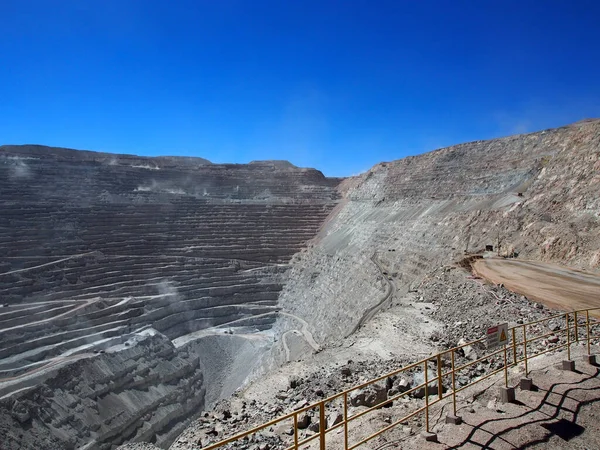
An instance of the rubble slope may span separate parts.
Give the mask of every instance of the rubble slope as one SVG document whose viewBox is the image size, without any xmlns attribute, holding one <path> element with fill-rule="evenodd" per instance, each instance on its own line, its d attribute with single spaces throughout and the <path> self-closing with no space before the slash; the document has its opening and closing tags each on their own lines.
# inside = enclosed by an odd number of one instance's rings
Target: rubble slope
<svg viewBox="0 0 600 450">
<path fill-rule="evenodd" d="M 465 253 L 482 251 L 491 244 L 495 252 L 537 260 L 554 262 L 591 271 L 600 270 L 600 120 L 591 120 L 559 128 L 529 134 L 463 144 L 392 162 L 379 164 L 360 176 L 345 180 L 341 186 L 345 197 L 313 245 L 295 257 L 295 262 L 280 298 L 281 306 L 304 318 L 320 342 L 334 342 L 353 332 L 367 310 L 376 305 L 386 288 L 385 279 L 370 259 L 376 254 L 385 261 L 390 273 L 396 278 L 399 296 L 423 281 L 433 269 L 462 259 Z"/>
<path fill-rule="evenodd" d="M 304 327 L 320 346 L 317 353 L 298 332 L 299 324 L 281 316 L 275 325 L 282 344 L 272 350 L 275 367 L 195 422 L 169 447 L 173 450 L 195 449 L 290 412 L 302 404 L 311 403 L 439 351 L 483 337 L 488 326 L 506 322 L 513 326 L 553 315 L 556 311 L 507 290 L 503 285 L 489 285 L 470 272 L 473 258 L 500 255 L 557 263 L 595 273 L 599 272 L 600 214 L 600 121 L 594 120 L 536 133 L 459 145 L 389 163 L 381 163 L 363 175 L 345 180 L 340 187 L 344 197 L 309 248 L 295 255 L 279 303 L 288 312 L 307 321 Z M 284 448 L 291 440 L 289 427 L 273 428 L 226 448 Z M 493 368 L 494 361 L 482 361 L 457 379 L 461 387 Z M 422 427 L 422 418 L 416 418 L 404 427 L 411 435 Z M 464 360 L 476 360 L 481 349 L 471 347 Z M 300 431 L 301 439 L 316 433 L 309 427 Z M 535 343 L 540 351 L 553 344 L 545 340 Z M 422 400 L 412 399 L 405 406 L 422 407 Z M 311 424 L 317 420 L 314 416 L 302 421 Z M 403 389 L 414 380 L 404 380 Z"/>
</svg>

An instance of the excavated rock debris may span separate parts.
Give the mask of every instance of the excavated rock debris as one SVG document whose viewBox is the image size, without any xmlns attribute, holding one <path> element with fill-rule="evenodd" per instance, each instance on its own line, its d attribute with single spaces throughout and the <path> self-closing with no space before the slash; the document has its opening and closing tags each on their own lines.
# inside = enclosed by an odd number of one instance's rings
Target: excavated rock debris
<svg viewBox="0 0 600 450">
<path fill-rule="evenodd" d="M 297 375 L 289 376 L 287 385 L 270 398 L 266 392 L 259 399 L 247 397 L 243 390 L 230 399 L 220 402 L 213 411 L 204 413 L 202 417 L 191 424 L 171 446 L 169 450 L 189 450 L 201 447 L 254 427 L 287 413 L 296 410 L 413 362 L 409 355 L 387 359 L 370 356 L 361 361 L 348 360 L 341 362 L 332 357 L 328 366 L 316 367 L 310 356 L 301 362 Z M 432 271 L 420 287 L 397 300 L 403 307 L 419 309 L 421 317 L 434 319 L 442 324 L 427 336 L 432 353 L 482 338 L 488 326 L 508 321 L 510 326 L 532 322 L 558 313 L 520 295 L 512 293 L 501 286 L 490 285 L 457 266 L 442 266 Z M 417 369 L 406 372 L 364 389 L 353 391 L 348 398 L 354 412 L 370 406 L 392 406 L 387 399 L 424 382 L 423 370 Z M 284 448 L 290 445 L 289 437 L 293 431 L 289 426 L 271 428 L 254 436 L 253 440 L 236 443 L 223 448 L 249 449 L 264 442 L 272 449 Z M 457 387 L 465 386 L 484 374 L 503 367 L 503 358 L 495 357 L 471 366 L 457 375 Z M 397 402 L 409 412 L 423 406 L 425 390 L 421 388 Z M 310 411 L 301 416 L 298 429 L 301 437 L 307 437 L 315 433 L 309 425 L 318 423 L 317 411 Z M 483 346 L 474 346 L 463 354 L 456 353 L 456 365 L 462 365 L 483 355 L 486 350 Z M 530 331 L 541 334 L 561 327 L 559 320 L 555 319 Z M 429 395 L 435 395 L 438 391 L 435 368 L 431 365 L 428 377 L 433 380 L 428 387 Z M 555 341 L 548 339 L 532 343 L 529 348 L 535 352 L 547 349 Z M 329 426 L 342 420 L 342 409 L 329 413 L 327 419 Z M 410 433 L 422 427 L 422 419 L 418 417 L 410 421 Z M 373 323 L 362 330 L 368 335 L 374 335 Z M 322 352 L 335 354 L 337 346 L 331 346 Z M 444 392 L 450 387 L 445 379 Z M 392 306 L 385 314 L 399 308 Z M 466 318 L 464 311 L 471 311 Z M 261 384 L 270 384 L 268 379 Z"/>
</svg>

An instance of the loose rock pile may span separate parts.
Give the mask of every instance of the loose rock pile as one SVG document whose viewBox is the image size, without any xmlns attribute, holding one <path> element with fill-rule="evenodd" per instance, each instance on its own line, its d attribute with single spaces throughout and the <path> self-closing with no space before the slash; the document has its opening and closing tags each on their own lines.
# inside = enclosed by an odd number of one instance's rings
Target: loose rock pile
<svg viewBox="0 0 600 450">
<path fill-rule="evenodd" d="M 432 271 L 422 283 L 402 299 L 400 303 L 418 306 L 423 302 L 432 307 L 422 308 L 424 318 L 430 317 L 442 323 L 442 327 L 429 336 L 432 348 L 438 351 L 465 344 L 483 337 L 488 326 L 508 321 L 510 326 L 526 323 L 552 316 L 558 313 L 502 287 L 485 283 L 458 266 L 442 266 Z M 229 401 L 220 402 L 213 412 L 207 412 L 189 427 L 172 446 L 171 450 L 189 450 L 218 441 L 319 401 L 413 362 L 408 356 L 389 360 L 374 358 L 368 361 L 355 361 L 314 368 L 307 366 L 304 376 L 289 377 L 287 389 L 280 391 L 273 397 L 247 403 L 242 392 Z M 382 405 L 376 416 L 385 421 L 398 418 L 423 406 L 425 391 L 422 387 L 392 402 L 391 398 L 423 383 L 425 379 L 422 368 L 416 368 L 349 393 L 350 415 L 370 407 Z M 261 445 L 271 449 L 286 448 L 294 432 L 291 423 L 280 426 L 273 426 L 255 435 L 251 441 L 242 441 L 224 448 L 253 449 Z M 493 371 L 504 368 L 502 354 L 483 360 L 458 373 L 456 377 L 457 387 L 462 387 Z M 556 318 L 530 329 L 531 333 L 539 334 L 556 331 L 556 336 L 529 344 L 529 353 L 545 350 L 563 339 L 557 332 L 566 325 Z M 301 440 L 318 432 L 319 419 L 317 410 L 310 410 L 299 415 L 298 432 Z M 463 365 L 480 358 L 488 352 L 484 345 L 474 344 L 455 353 L 455 365 Z M 331 427 L 344 419 L 341 404 L 337 403 L 327 408 L 327 426 Z M 428 377 L 430 381 L 427 394 L 438 396 L 437 366 L 433 359 L 429 364 Z M 403 425 L 408 435 L 422 427 L 422 418 L 417 416 Z M 451 387 L 451 377 L 444 377 L 441 389 L 446 393 Z M 446 373 L 451 367 L 448 354 L 442 361 L 442 371 Z"/>
</svg>

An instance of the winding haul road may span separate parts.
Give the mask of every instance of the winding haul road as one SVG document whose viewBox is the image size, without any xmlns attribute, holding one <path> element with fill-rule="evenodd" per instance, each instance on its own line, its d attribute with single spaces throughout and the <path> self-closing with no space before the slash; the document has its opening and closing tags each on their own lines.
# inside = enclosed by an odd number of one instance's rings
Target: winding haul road
<svg viewBox="0 0 600 450">
<path fill-rule="evenodd" d="M 253 316 L 253 318 L 265 317 L 273 315 L 287 316 L 297 321 L 302 325 L 300 330 L 295 329 L 286 331 L 282 336 L 282 340 L 286 359 L 286 363 L 291 361 L 291 352 L 287 342 L 287 336 L 290 334 L 303 337 L 309 346 L 312 347 L 315 352 L 319 352 L 321 348 L 314 338 L 312 334 L 309 330 L 309 325 L 305 320 L 293 314 L 281 311 L 274 311 Z M 237 323 L 247 320 L 247 318 L 242 318 L 219 325 L 217 328 L 224 328 L 233 326 Z"/>
<path fill-rule="evenodd" d="M 287 334 L 292 333 L 303 337 L 304 339 L 313 349 L 316 352 L 320 351 L 320 347 L 314 339 L 312 335 L 308 329 L 308 323 L 301 318 L 295 315 L 288 313 L 280 311 L 279 314 L 281 315 L 290 317 L 296 320 L 302 324 L 301 330 L 290 330 L 286 332 L 282 335 L 282 339 L 285 353 L 286 357 L 286 362 L 290 362 L 290 351 L 289 347 L 287 343 Z"/>
<path fill-rule="evenodd" d="M 80 359 L 93 357 L 98 355 L 91 353 L 79 353 L 79 354 L 68 356 L 59 356 L 49 359 L 45 364 L 41 366 L 28 371 L 22 374 L 10 377 L 4 378 L 0 378 L 0 383 L 8 382 L 17 380 L 31 376 L 43 371 L 47 370 L 64 362 L 79 360 Z"/>
<path fill-rule="evenodd" d="M 0 273 L 1 276 L 8 275 L 13 275 L 18 273 L 22 273 L 54 265 L 70 260 L 86 256 L 95 253 L 93 252 L 88 252 L 66 257 L 61 259 L 52 261 L 42 264 L 35 266 L 19 269 L 14 270 Z"/>
<path fill-rule="evenodd" d="M 373 306 L 365 310 L 361 318 L 346 337 L 348 337 L 355 333 L 359 328 L 374 317 L 384 306 L 389 299 L 390 303 L 396 291 L 396 287 L 395 284 L 390 277 L 386 274 L 386 270 L 378 260 L 375 253 L 371 258 L 372 261 L 376 266 L 381 275 L 387 284 L 386 291 L 380 300 Z"/>
<path fill-rule="evenodd" d="M 600 276 L 557 265 L 533 261 L 491 258 L 477 260 L 473 267 L 476 274 L 496 284 L 502 283 L 508 289 L 540 302 L 553 309 L 566 310 L 565 311 L 595 308 L 600 308 Z M 593 315 L 600 316 L 600 309 Z"/>
</svg>

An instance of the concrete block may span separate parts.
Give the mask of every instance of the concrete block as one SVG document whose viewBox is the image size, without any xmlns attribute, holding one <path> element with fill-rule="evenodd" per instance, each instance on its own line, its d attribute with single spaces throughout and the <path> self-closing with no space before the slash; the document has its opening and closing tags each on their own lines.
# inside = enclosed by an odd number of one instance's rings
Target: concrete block
<svg viewBox="0 0 600 450">
<path fill-rule="evenodd" d="M 438 438 L 436 433 L 423 431 L 421 434 L 424 437 L 426 441 L 431 442 L 438 442 Z"/>
<path fill-rule="evenodd" d="M 596 355 L 588 355 L 587 359 L 589 364 L 593 365 L 597 365 L 598 364 L 597 362 Z"/>
<path fill-rule="evenodd" d="M 533 383 L 531 378 L 522 378 L 520 381 L 520 389 L 522 390 L 531 391 L 533 387 Z"/>
<path fill-rule="evenodd" d="M 575 361 L 571 360 L 563 360 L 562 363 L 562 370 L 569 371 L 575 371 Z"/>
<path fill-rule="evenodd" d="M 445 419 L 445 423 L 448 424 L 459 425 L 462 423 L 462 419 L 460 416 L 456 416 L 451 414 L 448 414 Z"/>
<path fill-rule="evenodd" d="M 514 402 L 516 398 L 515 393 L 515 389 L 512 387 L 501 387 L 500 390 L 501 398 L 501 402 L 504 403 L 509 403 Z"/>
</svg>

